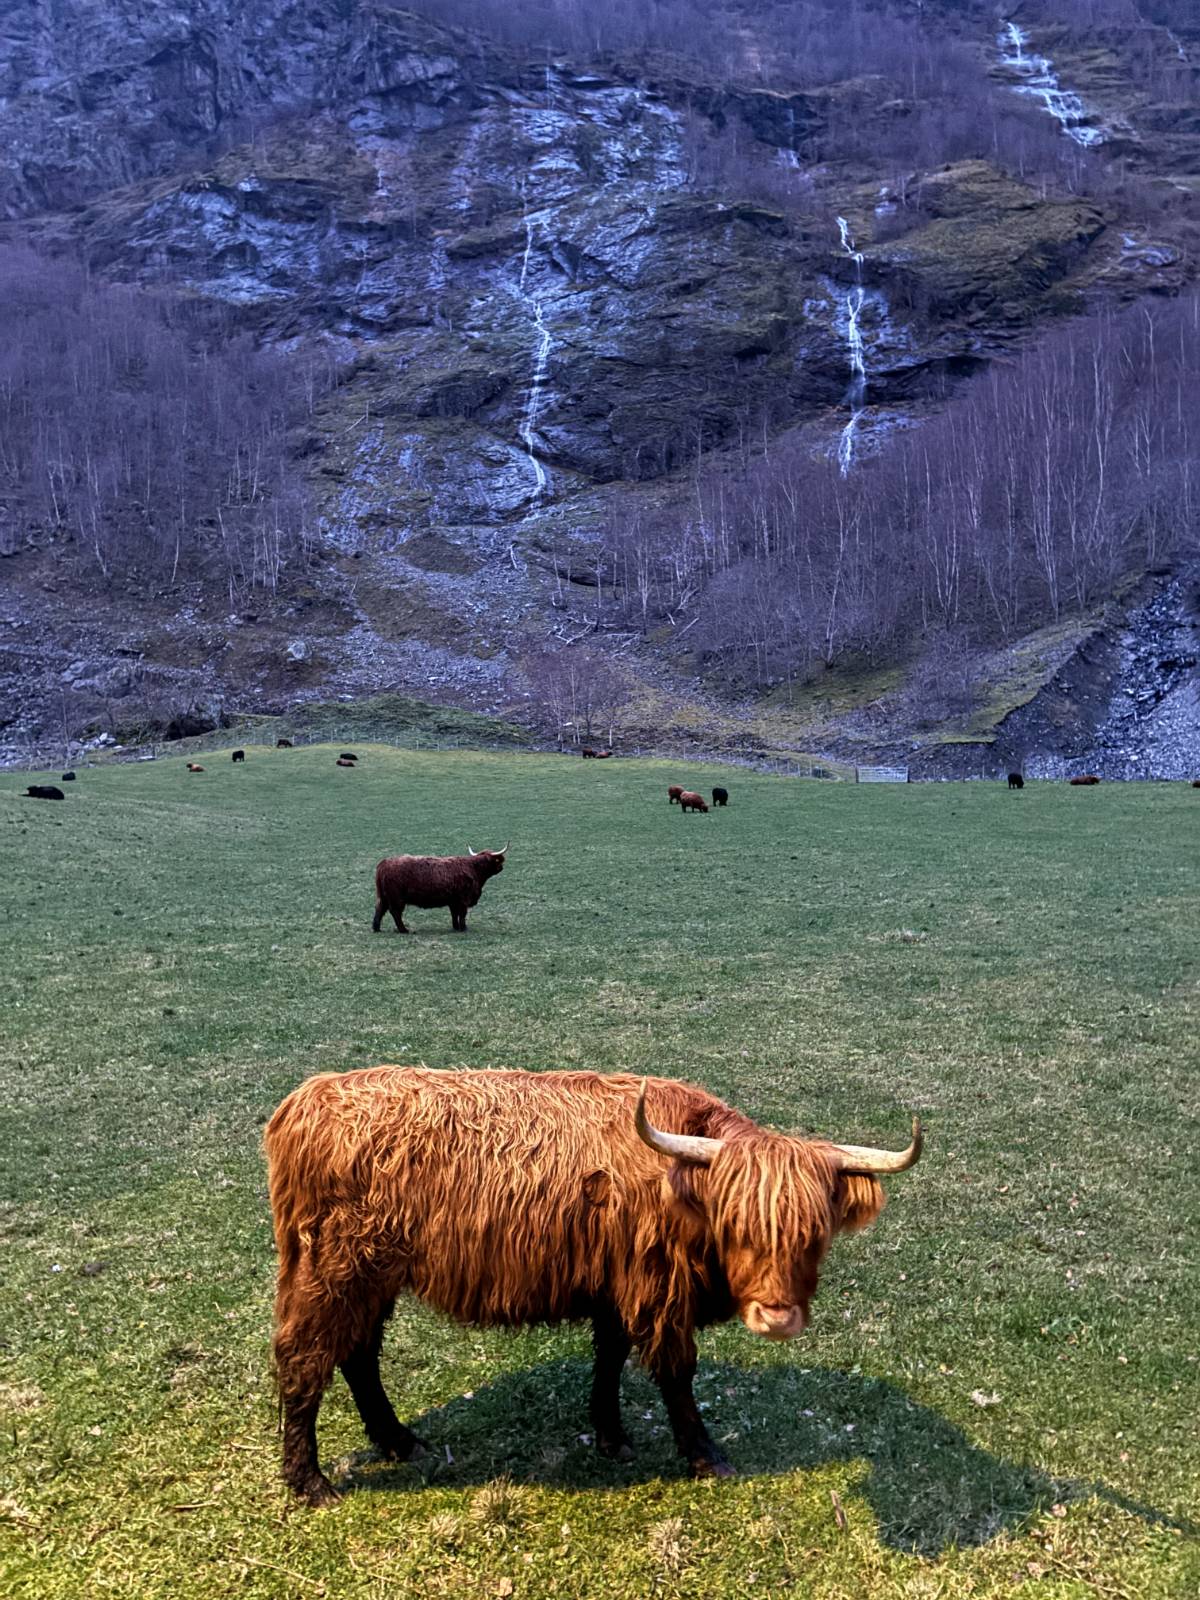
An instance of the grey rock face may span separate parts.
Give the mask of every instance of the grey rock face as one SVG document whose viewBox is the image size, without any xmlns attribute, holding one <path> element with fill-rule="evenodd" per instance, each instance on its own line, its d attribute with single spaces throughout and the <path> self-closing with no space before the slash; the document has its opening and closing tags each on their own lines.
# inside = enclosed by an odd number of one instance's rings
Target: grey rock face
<svg viewBox="0 0 1200 1600">
<path fill-rule="evenodd" d="M 11 0 L 0 15 L 0 211 L 8 236 L 83 255 L 99 274 L 221 301 L 259 339 L 328 348 L 347 363 L 342 388 L 314 411 L 309 466 L 330 567 L 359 558 L 352 576 L 319 580 L 340 609 L 338 624 L 304 618 L 306 656 L 290 658 L 288 690 L 364 692 L 381 684 L 492 693 L 522 627 L 543 638 L 557 624 L 562 550 L 585 542 L 604 511 L 604 485 L 668 480 L 703 454 L 802 424 L 832 448 L 845 419 L 848 263 L 834 219 L 846 213 L 864 254 L 860 325 L 871 400 L 860 431 L 866 448 L 959 361 L 976 363 L 1047 309 L 1069 304 L 1105 226 L 1086 201 L 1051 201 L 979 163 L 960 163 L 931 180 L 910 232 L 871 244 L 881 174 L 800 170 L 794 154 L 833 117 L 875 118 L 884 152 L 888 115 L 865 82 L 803 93 L 639 80 L 514 55 L 368 0 Z M 750 199 L 737 182 L 707 193 L 689 183 L 689 117 L 712 129 L 738 119 L 809 198 L 784 210 Z M 290 630 L 261 650 L 239 645 L 240 670 L 260 695 L 286 655 Z M 210 684 L 222 682 L 230 652 L 215 640 L 202 661 Z M 178 634 L 198 650 L 196 621 L 177 611 Z M 97 698 L 119 692 L 90 673 Z M 1110 270 L 1134 272 L 1117 251 Z"/>
<path fill-rule="evenodd" d="M 175 170 L 187 160 L 202 161 L 265 117 L 327 104 L 357 94 L 387 96 L 392 116 L 414 127 L 430 116 L 430 107 L 453 95 L 462 75 L 440 29 L 398 11 L 347 0 L 190 0 L 186 5 L 134 0 L 9 0 L 0 21 L 0 218 L 78 203 L 102 190 Z"/>
</svg>

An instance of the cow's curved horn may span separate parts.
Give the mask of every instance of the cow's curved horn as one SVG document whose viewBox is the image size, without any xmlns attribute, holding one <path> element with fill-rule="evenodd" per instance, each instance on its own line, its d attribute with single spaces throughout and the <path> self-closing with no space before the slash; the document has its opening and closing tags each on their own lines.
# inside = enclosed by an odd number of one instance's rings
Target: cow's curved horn
<svg viewBox="0 0 1200 1600">
<path fill-rule="evenodd" d="M 468 852 L 471 857 L 475 856 L 480 853 L 474 851 L 472 847 L 468 846 Z"/>
<path fill-rule="evenodd" d="M 894 1152 L 876 1148 L 837 1144 L 833 1146 L 836 1153 L 839 1170 L 847 1173 L 865 1175 L 882 1175 L 899 1173 L 913 1166 L 920 1157 L 923 1145 L 923 1132 L 918 1118 L 913 1117 L 913 1139 L 907 1149 L 901 1152 Z"/>
<path fill-rule="evenodd" d="M 643 1078 L 640 1090 L 635 1116 L 636 1131 L 643 1142 L 658 1153 L 699 1165 L 708 1165 L 722 1148 L 723 1140 L 668 1133 L 654 1128 L 647 1119 L 645 1108 L 647 1080 Z"/>
<path fill-rule="evenodd" d="M 511 840 L 500 850 L 493 853 L 500 856 L 505 855 L 511 843 Z"/>
</svg>

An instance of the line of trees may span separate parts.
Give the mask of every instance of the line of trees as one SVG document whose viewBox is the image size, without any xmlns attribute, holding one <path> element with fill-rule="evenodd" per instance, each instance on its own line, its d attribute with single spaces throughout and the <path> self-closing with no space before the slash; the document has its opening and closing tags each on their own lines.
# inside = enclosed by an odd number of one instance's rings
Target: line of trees
<svg viewBox="0 0 1200 1600">
<path fill-rule="evenodd" d="M 549 645 L 527 652 L 518 663 L 519 672 L 528 686 L 529 697 L 542 722 L 553 731 L 560 748 L 602 736 L 611 746 L 622 711 L 628 702 L 629 692 L 626 680 L 603 651 L 581 642 L 566 645 Z"/>
<path fill-rule="evenodd" d="M 738 474 L 700 464 L 694 477 L 691 515 L 671 519 L 619 501 L 608 521 L 599 566 L 612 625 L 650 631 L 668 623 L 745 680 L 763 685 L 862 655 L 877 659 L 906 654 L 933 638 L 951 636 L 981 643 L 1010 637 L 1100 602 L 1129 574 L 1200 547 L 1200 420 L 1193 402 L 1200 376 L 1200 296 L 1088 318 L 1057 331 L 1013 365 L 995 365 L 940 415 L 896 437 L 847 476 L 796 437 L 772 442 Z"/>
<path fill-rule="evenodd" d="M 231 591 L 276 587 L 286 563 L 304 555 L 314 535 L 315 523 L 289 447 L 289 434 L 332 380 L 332 370 L 318 357 L 295 358 L 259 350 L 212 308 L 92 280 L 81 267 L 16 248 L 0 249 L 0 302 L 5 306 L 5 340 L 0 350 L 0 516 L 11 544 L 53 541 L 65 560 L 109 578 L 173 579 L 181 575 L 221 576 Z"/>
</svg>

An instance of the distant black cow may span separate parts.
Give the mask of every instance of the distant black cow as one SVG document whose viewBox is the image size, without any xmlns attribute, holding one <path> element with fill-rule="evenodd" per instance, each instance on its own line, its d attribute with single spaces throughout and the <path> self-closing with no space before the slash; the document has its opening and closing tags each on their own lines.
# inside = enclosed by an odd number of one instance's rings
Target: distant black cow
<svg viewBox="0 0 1200 1600">
<path fill-rule="evenodd" d="M 354 753 L 342 751 L 340 755 L 339 759 L 348 762 L 356 762 L 358 758 Z"/>
<path fill-rule="evenodd" d="M 232 752 L 231 760 L 235 763 L 245 762 L 245 752 L 243 748 Z"/>
<path fill-rule="evenodd" d="M 1017 772 L 1010 772 L 1007 776 L 1007 782 L 1009 790 L 1021 790 L 1024 786 L 1023 776 Z"/>
<path fill-rule="evenodd" d="M 73 770 L 62 773 L 60 781 L 64 782 L 71 781 L 76 781 L 76 774 Z"/>
<path fill-rule="evenodd" d="M 26 797 L 48 800 L 64 800 L 65 796 L 62 790 L 56 786 L 48 785 L 31 785 L 25 792 Z"/>
<path fill-rule="evenodd" d="M 597 751 L 590 747 L 584 747 L 581 751 L 581 757 L 584 759 L 593 759 L 597 758 Z"/>
<path fill-rule="evenodd" d="M 277 740 L 276 748 L 293 748 L 293 744 L 291 740 L 282 738 Z"/>
<path fill-rule="evenodd" d="M 712 797 L 714 806 L 726 806 L 728 803 L 728 790 L 719 786 L 712 789 Z"/>
</svg>

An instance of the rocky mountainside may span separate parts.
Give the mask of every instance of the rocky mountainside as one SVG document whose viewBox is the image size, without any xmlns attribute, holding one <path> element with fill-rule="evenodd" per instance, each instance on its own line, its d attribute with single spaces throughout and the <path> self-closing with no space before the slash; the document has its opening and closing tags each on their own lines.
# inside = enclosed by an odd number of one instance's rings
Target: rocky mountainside
<svg viewBox="0 0 1200 1600">
<path fill-rule="evenodd" d="M 232 596 L 197 583 L 82 587 L 35 528 L 0 545 L 0 736 L 10 749 L 88 724 L 130 727 L 162 704 L 273 709 L 298 696 L 333 698 L 397 689 L 497 712 L 521 704 L 512 664 L 523 649 L 597 628 L 596 535 L 621 494 L 622 515 L 680 516 L 697 462 L 737 464 L 769 438 L 801 437 L 817 452 L 868 455 L 1065 313 L 1179 291 L 1191 278 L 1189 199 L 1200 150 L 1200 117 L 1133 95 L 1112 42 L 1067 57 L 1086 127 L 1154 206 L 1130 207 L 1126 189 L 1083 193 L 972 154 L 926 169 L 891 157 L 915 109 L 871 76 L 793 88 L 662 59 L 579 61 L 458 32 L 388 4 L 332 0 L 201 0 L 189 6 L 16 0 L 0 19 L 0 213 L 5 241 L 86 261 L 101 278 L 222 302 L 259 342 L 325 348 L 341 370 L 295 447 L 319 513 L 320 545 L 311 567 L 289 571 L 277 592 Z M 684 699 L 701 687 L 677 617 L 664 615 L 645 637 L 605 636 L 634 683 Z M 983 73 L 1061 137 L 1057 112 L 984 10 L 953 25 Z M 1200 52 L 1200 27 L 1190 39 L 1158 28 L 1139 36 L 1140 50 Z"/>
</svg>

